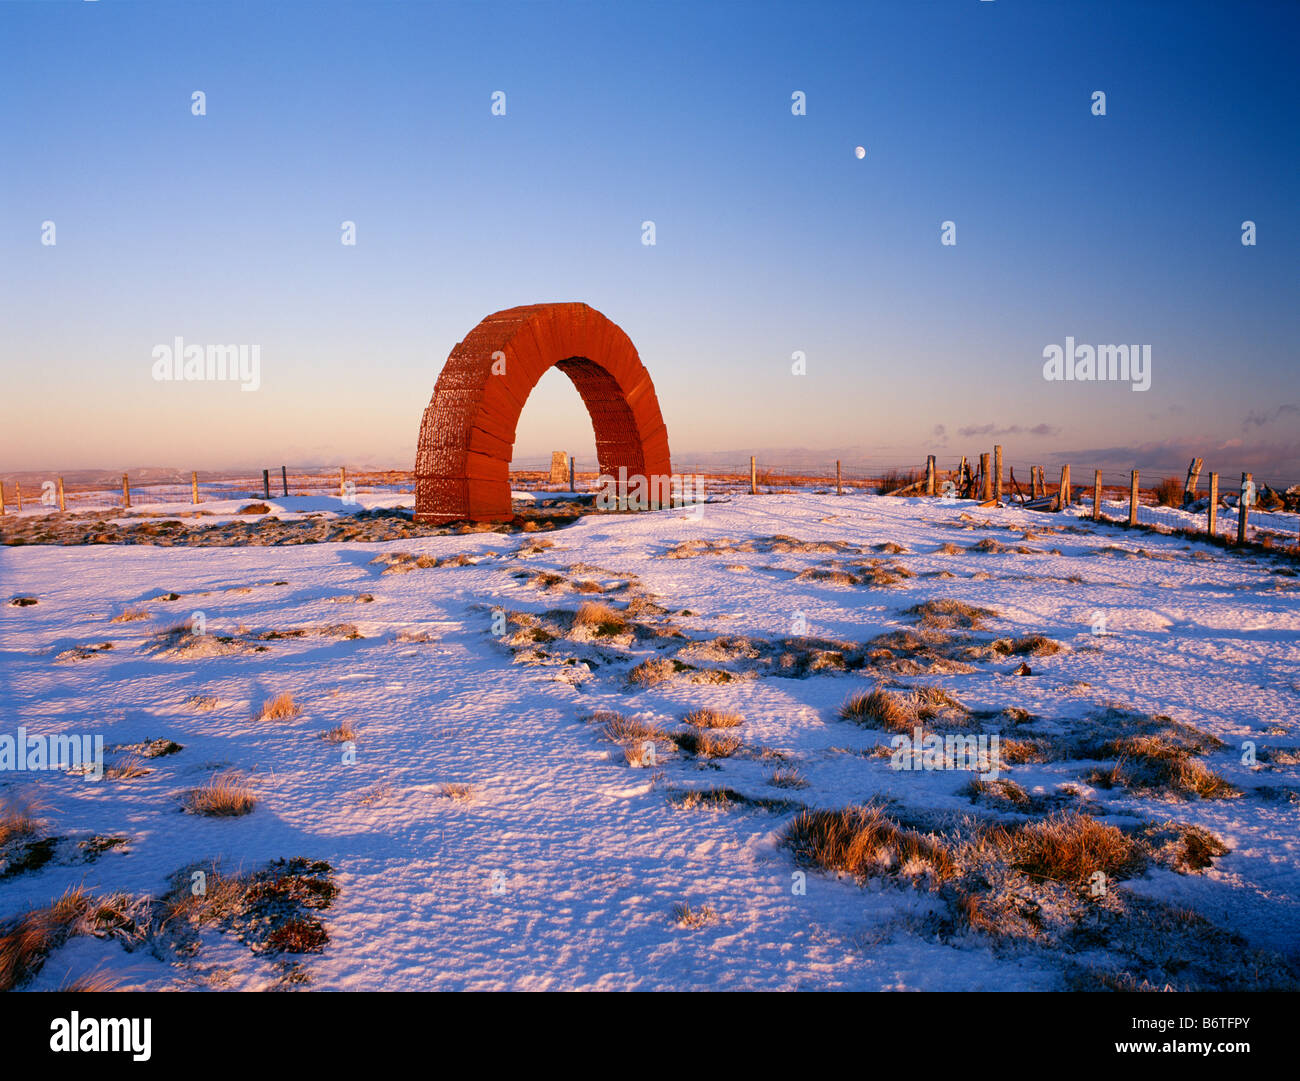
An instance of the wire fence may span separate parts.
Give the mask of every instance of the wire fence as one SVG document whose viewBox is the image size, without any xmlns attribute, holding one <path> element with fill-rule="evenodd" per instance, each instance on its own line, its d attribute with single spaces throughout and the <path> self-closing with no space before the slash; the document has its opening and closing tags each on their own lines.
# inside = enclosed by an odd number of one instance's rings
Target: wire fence
<svg viewBox="0 0 1300 1081">
<path fill-rule="evenodd" d="M 118 509 L 171 508 L 294 497 L 348 498 L 357 495 L 414 493 L 414 475 L 408 471 L 376 472 L 349 472 L 341 469 L 315 470 L 300 468 L 290 471 L 286 468 L 255 475 L 217 476 L 193 473 L 188 481 L 125 474 L 117 482 L 91 481 L 68 482 L 63 478 L 3 482 L 3 506 L 7 512 L 41 510 L 74 512 Z"/>
<path fill-rule="evenodd" d="M 282 466 L 258 472 L 220 474 L 209 472 L 159 477 L 152 473 L 125 474 L 111 482 L 101 476 L 89 481 L 55 477 L 5 481 L 0 487 L 0 506 L 13 513 L 20 506 L 26 511 L 102 511 L 116 509 L 169 509 L 176 514 L 188 507 L 305 497 L 341 501 L 361 496 L 392 496 L 390 505 L 403 506 L 414 501 L 414 471 Z M 719 494 L 809 489 L 890 492 L 923 482 L 927 463 L 898 458 L 885 461 L 767 461 L 756 456 L 748 460 L 681 459 L 673 464 L 677 475 L 705 477 L 708 492 Z M 1139 504 L 1180 508 L 1186 473 L 1163 470 L 1139 470 Z M 510 483 L 515 490 L 562 491 L 570 489 L 570 476 L 553 477 L 550 458 L 520 458 L 511 463 Z M 1002 494 L 1014 503 L 1033 495 L 1029 462 L 1003 461 Z M 601 474 L 595 456 L 572 457 L 572 486 L 580 492 L 598 488 Z M 1102 470 L 1102 503 L 1129 500 L 1131 472 L 1120 470 Z M 935 460 L 936 494 L 943 492 L 945 481 L 959 477 L 963 460 L 972 468 L 977 460 L 953 456 Z M 1095 472 L 1088 470 L 1073 475 L 1073 492 L 1090 502 Z M 1059 481 L 1042 475 L 1041 465 L 1038 492 L 1051 495 L 1059 491 Z M 1230 505 L 1239 485 L 1229 480 L 1219 487 Z M 1208 473 L 1200 475 L 1198 493 L 1208 492 Z M 1262 490 L 1267 481 L 1256 475 L 1256 486 Z"/>
</svg>

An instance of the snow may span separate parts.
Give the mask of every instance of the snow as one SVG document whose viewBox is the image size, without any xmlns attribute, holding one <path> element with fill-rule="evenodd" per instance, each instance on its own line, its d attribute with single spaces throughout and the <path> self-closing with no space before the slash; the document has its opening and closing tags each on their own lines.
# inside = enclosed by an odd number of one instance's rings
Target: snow
<svg viewBox="0 0 1300 1081">
<path fill-rule="evenodd" d="M 1300 514 L 1283 511 L 1269 511 L 1256 508 L 1248 512 L 1247 539 L 1254 540 L 1266 535 L 1276 542 L 1293 545 L 1300 541 Z M 1205 532 L 1208 514 L 1204 511 L 1195 512 L 1172 507 L 1138 504 L 1138 525 Z M 1236 508 L 1220 507 L 1216 516 L 1215 534 L 1235 539 L 1238 529 L 1238 512 Z M 1102 499 L 1103 515 L 1115 521 L 1127 522 L 1129 501 Z M 1082 509 L 1076 506 L 1068 513 L 1091 518 L 1091 493 L 1084 496 Z"/>
<path fill-rule="evenodd" d="M 1006 637 L 1043 633 L 1071 648 L 1032 659 L 1033 677 L 1013 676 L 1010 663 L 980 664 L 974 673 L 924 677 L 982 710 L 1018 706 L 1065 723 L 1109 704 L 1173 716 L 1228 741 L 1212 766 L 1240 787 L 1297 785 L 1296 767 L 1255 770 L 1239 761 L 1242 741 L 1295 748 L 1300 685 L 1300 588 L 1268 559 L 1056 515 L 927 500 L 798 493 L 638 515 L 589 516 L 553 533 L 448 535 L 393 542 L 242 548 L 30 545 L 0 549 L 0 591 L 38 597 L 35 607 L 0 606 L 0 733 L 97 733 L 110 745 L 171 737 L 184 751 L 148 761 L 150 776 L 98 783 L 57 773 L 0 773 L 2 792 L 40 790 L 59 835 L 126 834 L 127 849 L 0 880 L 0 920 L 49 901 L 71 885 L 157 896 L 180 867 L 213 859 L 250 870 L 280 856 L 328 860 L 341 893 L 325 915 L 330 945 L 304 960 L 316 989 L 1047 989 L 1059 986 L 1059 966 L 1041 954 L 997 954 L 978 936 L 940 942 L 924 931 L 934 894 L 807 871 L 807 895 L 791 894 L 793 863 L 776 839 L 789 814 L 675 809 L 666 793 L 711 784 L 833 808 L 888 794 L 916 809 L 971 814 L 963 772 L 898 773 L 868 752 L 885 738 L 837 719 L 840 702 L 875 679 L 859 671 L 630 689 L 623 668 L 518 664 L 491 631 L 493 608 L 540 613 L 588 598 L 546 593 L 514 573 L 591 565 L 604 580 L 635 578 L 691 636 L 788 637 L 799 613 L 813 635 L 861 641 L 906 624 L 902 610 L 932 597 L 953 597 L 1000 612 L 990 629 Z M 1074 782 L 1121 814 L 1203 824 L 1233 849 L 1198 876 L 1151 870 L 1131 888 L 1188 905 L 1272 949 L 1300 949 L 1300 843 L 1294 803 L 1244 799 L 1170 803 L 1087 789 L 1076 762 L 1014 767 L 1011 774 L 1031 793 Z M 745 744 L 785 752 L 811 785 L 793 794 L 766 786 L 773 762 L 738 757 L 704 764 L 673 755 L 655 771 L 632 769 L 584 716 L 613 709 L 673 727 L 700 705 L 742 713 Z M 108 942 L 76 938 L 52 956 L 33 989 L 98 967 L 137 989 L 262 986 L 272 976 L 241 947 L 216 935 L 193 964 L 167 964 Z M 915 578 L 878 590 L 794 579 L 824 555 L 756 551 L 664 558 L 679 541 L 775 536 L 869 546 L 894 541 Z M 361 638 L 310 635 L 266 641 L 267 651 L 188 657 L 159 654 L 149 639 L 199 610 L 211 635 L 354 623 Z M 200 818 L 180 812 L 180 793 L 227 765 L 248 773 L 260 803 L 244 818 Z M 374 557 L 394 550 L 429 556 L 480 555 L 478 562 L 383 574 Z M 327 496 L 268 500 L 274 515 L 348 512 Z M 262 701 L 288 690 L 305 710 L 293 721 L 254 720 Z M 967 547 L 988 536 L 1034 548 L 1036 554 L 936 552 L 945 541 Z M 354 765 L 318 734 L 348 720 L 361 730 Z M 718 918 L 696 930 L 677 925 L 673 905 L 711 906 Z M 110 640 L 115 648 L 74 662 L 55 662 L 63 649 Z M 364 507 L 409 505 L 410 495 L 358 495 Z M 439 795 L 449 781 L 473 785 L 468 803 Z M 185 703 L 193 695 L 215 695 L 218 708 L 199 713 Z M 133 605 L 148 608 L 150 620 L 109 622 Z M 247 498 L 202 509 L 233 516 Z M 555 546 L 520 557 L 541 536 Z"/>
</svg>

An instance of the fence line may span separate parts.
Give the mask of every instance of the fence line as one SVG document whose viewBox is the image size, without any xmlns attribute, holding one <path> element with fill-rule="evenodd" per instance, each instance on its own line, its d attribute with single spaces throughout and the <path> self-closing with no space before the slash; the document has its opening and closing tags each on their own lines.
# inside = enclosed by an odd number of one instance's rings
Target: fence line
<svg viewBox="0 0 1300 1081">
<path fill-rule="evenodd" d="M 1094 469 L 1092 486 L 1073 489 L 1069 463 L 1063 465 L 1058 483 L 1047 482 L 1043 465 L 1028 465 L 1028 476 L 1016 477 L 1015 464 L 1008 464 L 1000 444 L 988 451 L 978 453 L 974 469 L 968 456 L 951 455 L 952 469 L 940 468 L 939 455 L 928 455 L 924 463 L 902 459 L 887 467 L 829 459 L 822 465 L 765 462 L 756 454 L 746 462 L 678 462 L 676 473 L 709 477 L 715 491 L 758 494 L 805 485 L 839 494 L 867 489 L 884 494 L 908 494 L 970 499 L 986 505 L 1008 503 L 1036 510 L 1057 510 L 1073 505 L 1089 505 L 1094 521 L 1126 520 L 1129 526 L 1150 525 L 1167 509 L 1205 514 L 1205 532 L 1219 533 L 1219 509 L 1234 510 L 1237 542 L 1244 544 L 1252 515 L 1300 513 L 1300 497 L 1286 496 L 1278 507 L 1273 488 L 1266 507 L 1257 498 L 1268 486 L 1254 483 L 1253 472 L 1242 473 L 1240 490 L 1224 495 L 1218 471 L 1209 473 L 1206 495 L 1201 496 L 1202 458 L 1193 459 L 1185 475 L 1134 468 L 1126 473 Z M 153 481 L 123 473 L 120 490 L 104 484 L 70 484 L 60 475 L 23 490 L 19 483 L 0 483 L 0 515 L 36 506 L 54 511 L 126 508 L 309 496 L 349 498 L 358 494 L 400 494 L 414 491 L 414 472 L 407 470 L 350 471 L 346 468 L 296 467 L 279 466 L 272 484 L 272 469 L 261 469 L 261 476 L 213 476 L 203 481 L 193 470 L 188 483 L 174 480 Z M 512 482 L 521 487 L 564 489 L 566 485 L 551 483 L 550 462 L 529 470 L 531 458 L 512 463 Z M 595 460 L 569 456 L 568 490 L 583 483 L 593 488 L 600 471 Z M 1154 494 L 1155 502 L 1143 502 L 1143 493 Z"/>
</svg>

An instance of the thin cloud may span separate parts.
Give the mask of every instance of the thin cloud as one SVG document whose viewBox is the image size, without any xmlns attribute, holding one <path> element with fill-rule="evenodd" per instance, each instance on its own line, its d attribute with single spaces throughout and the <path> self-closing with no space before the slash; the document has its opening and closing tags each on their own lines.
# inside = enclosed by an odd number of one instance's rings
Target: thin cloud
<svg viewBox="0 0 1300 1081">
<path fill-rule="evenodd" d="M 964 437 L 985 436 L 1028 435 L 1049 437 L 1059 435 L 1062 430 L 1045 423 L 1041 423 L 1029 428 L 1019 425 L 1012 425 L 1000 428 L 991 423 L 978 426 L 969 426 L 959 429 L 959 434 Z"/>
<path fill-rule="evenodd" d="M 1289 416 L 1300 414 L 1300 406 L 1290 403 L 1279 406 L 1271 412 L 1259 412 L 1253 411 L 1245 418 L 1243 425 L 1249 427 L 1261 427 Z"/>
</svg>

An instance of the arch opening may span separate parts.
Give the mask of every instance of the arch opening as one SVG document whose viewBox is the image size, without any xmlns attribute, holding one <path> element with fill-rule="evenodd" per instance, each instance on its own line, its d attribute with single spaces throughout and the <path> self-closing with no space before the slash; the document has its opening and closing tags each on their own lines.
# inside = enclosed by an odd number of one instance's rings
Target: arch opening
<svg viewBox="0 0 1300 1081">
<path fill-rule="evenodd" d="M 646 478 L 649 492 L 667 491 L 672 471 L 667 435 L 652 382 L 627 334 L 599 312 L 580 302 L 524 306 L 498 312 L 481 321 L 449 355 L 422 419 L 416 459 L 416 522 L 442 523 L 459 520 L 502 521 L 511 519 L 509 468 L 518 421 L 531 390 L 546 371 L 557 367 L 573 382 L 591 418 L 601 474 Z"/>
</svg>

